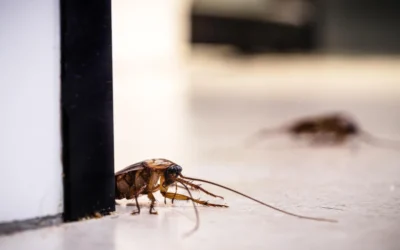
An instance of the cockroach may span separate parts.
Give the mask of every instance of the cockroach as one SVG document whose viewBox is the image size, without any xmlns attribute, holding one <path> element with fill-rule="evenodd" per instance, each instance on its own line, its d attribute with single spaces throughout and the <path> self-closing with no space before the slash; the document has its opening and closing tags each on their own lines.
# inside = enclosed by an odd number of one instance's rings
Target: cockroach
<svg viewBox="0 0 400 250">
<path fill-rule="evenodd" d="M 115 173 L 115 199 L 135 199 L 137 210 L 132 212 L 132 214 L 140 214 L 140 208 L 137 198 L 142 195 L 147 195 L 151 202 L 149 214 L 157 214 L 157 211 L 154 209 L 156 200 L 153 194 L 159 190 L 161 195 L 168 199 L 174 199 L 179 200 L 192 201 L 196 216 L 196 226 L 185 235 L 187 236 L 196 231 L 199 226 L 199 216 L 197 208 L 195 204 L 199 204 L 211 207 L 220 207 L 227 208 L 227 205 L 221 205 L 198 199 L 193 198 L 189 187 L 214 197 L 223 199 L 223 197 L 214 194 L 202 188 L 198 185 L 193 183 L 193 181 L 203 182 L 223 188 L 252 200 L 258 203 L 285 214 L 302 219 L 331 222 L 338 222 L 335 220 L 304 216 L 285 211 L 265 203 L 240 192 L 219 184 L 209 181 L 196 178 L 187 177 L 182 175 L 182 167 L 172 161 L 162 158 L 156 158 L 135 163 Z M 189 196 L 178 194 L 176 189 L 175 194 L 167 190 L 179 183 L 188 192 Z"/>
<path fill-rule="evenodd" d="M 392 140 L 379 138 L 362 129 L 360 125 L 349 115 L 342 112 L 334 112 L 326 114 L 311 116 L 298 119 L 278 128 L 272 129 L 262 129 L 259 131 L 251 138 L 247 141 L 247 145 L 249 146 L 261 138 L 265 138 L 267 136 L 282 134 L 289 134 L 293 139 L 308 138 L 312 144 L 327 145 L 329 144 L 334 145 L 340 145 L 356 138 L 371 145 L 386 147 L 396 147 L 400 150 L 400 141 L 394 141 Z"/>
</svg>

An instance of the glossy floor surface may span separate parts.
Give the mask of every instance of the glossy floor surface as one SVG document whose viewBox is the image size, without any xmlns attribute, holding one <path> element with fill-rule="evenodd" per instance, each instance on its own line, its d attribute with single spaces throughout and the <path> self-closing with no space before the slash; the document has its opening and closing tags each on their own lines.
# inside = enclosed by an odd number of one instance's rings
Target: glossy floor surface
<svg viewBox="0 0 400 250">
<path fill-rule="evenodd" d="M 134 216 L 130 215 L 133 206 L 117 206 L 116 214 L 102 218 L 0 237 L 0 249 L 83 249 L 117 249 L 223 249 L 350 250 L 397 250 L 400 244 L 400 151 L 354 143 L 343 147 L 310 148 L 279 135 L 252 148 L 244 148 L 243 143 L 246 138 L 262 127 L 273 127 L 296 117 L 334 110 L 344 110 L 354 115 L 367 130 L 379 136 L 400 139 L 399 60 L 384 58 L 372 59 L 277 57 L 244 58 L 240 59 L 227 56 L 213 56 L 204 51 L 191 59 L 186 71 L 168 68 L 134 72 L 122 67 L 116 69 L 115 81 L 115 117 L 116 171 L 134 162 L 153 157 L 165 157 L 181 164 L 185 175 L 211 180 L 243 192 L 274 206 L 299 214 L 337 219 L 338 223 L 319 222 L 299 219 L 282 214 L 228 191 L 206 184 L 201 185 L 212 192 L 224 196 L 224 201 L 195 192 L 196 197 L 231 206 L 227 208 L 215 208 L 199 206 L 200 227 L 192 236 L 183 239 L 182 235 L 194 227 L 196 218 L 191 202 L 164 203 L 163 198 L 157 193 L 159 215 L 150 215 L 148 211 L 149 203 L 146 197 L 140 198 L 142 214 Z"/>
</svg>

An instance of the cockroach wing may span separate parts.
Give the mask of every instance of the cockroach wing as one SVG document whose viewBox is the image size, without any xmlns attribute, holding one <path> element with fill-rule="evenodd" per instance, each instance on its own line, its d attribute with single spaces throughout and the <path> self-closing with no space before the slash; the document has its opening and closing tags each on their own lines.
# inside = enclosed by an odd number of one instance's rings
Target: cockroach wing
<svg viewBox="0 0 400 250">
<path fill-rule="evenodd" d="M 142 163 L 144 162 L 137 162 L 139 163 L 135 163 L 128 166 L 123 169 L 118 171 L 118 172 L 115 173 L 115 176 L 130 172 L 135 171 L 141 170 L 145 168 L 144 164 Z"/>
<path fill-rule="evenodd" d="M 146 160 L 136 163 L 132 164 L 121 170 L 115 173 L 115 176 L 134 171 L 142 170 L 146 168 L 148 168 L 156 170 L 164 170 L 173 165 L 177 165 L 177 164 L 169 160 L 162 158 L 156 158 L 154 159 Z"/>
<path fill-rule="evenodd" d="M 171 166 L 173 165 L 177 165 L 177 164 L 169 160 L 162 158 L 156 158 L 154 159 L 153 159 L 145 161 L 148 166 L 153 169 L 162 170 L 166 169 Z"/>
</svg>

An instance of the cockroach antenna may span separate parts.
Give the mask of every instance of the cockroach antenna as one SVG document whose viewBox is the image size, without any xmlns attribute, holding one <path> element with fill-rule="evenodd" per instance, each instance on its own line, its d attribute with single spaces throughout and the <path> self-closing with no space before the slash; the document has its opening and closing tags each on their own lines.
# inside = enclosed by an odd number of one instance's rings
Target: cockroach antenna
<svg viewBox="0 0 400 250">
<path fill-rule="evenodd" d="M 400 150 L 400 141 L 398 140 L 394 140 L 385 138 L 381 138 L 371 134 L 371 133 L 368 132 L 363 130 L 360 130 L 358 137 L 359 140 L 363 142 L 372 146 L 381 147 L 397 150 Z"/>
<path fill-rule="evenodd" d="M 261 129 L 246 139 L 244 143 L 245 147 L 247 147 L 248 148 L 253 146 L 262 139 L 266 138 L 267 137 L 276 136 L 282 134 L 286 134 L 288 131 L 286 127 L 281 127 L 279 128 L 265 128 Z"/>
<path fill-rule="evenodd" d="M 190 190 L 189 189 L 182 181 L 177 180 L 177 182 L 181 183 L 188 193 L 190 197 L 195 211 L 196 219 L 196 223 L 194 228 L 188 232 L 183 235 L 184 238 L 188 237 L 196 231 L 197 231 L 200 225 L 200 222 L 198 210 L 194 202 L 193 201 L 194 198 L 193 197 Z"/>
<path fill-rule="evenodd" d="M 196 181 L 202 182 L 217 186 L 243 196 L 256 202 L 272 209 L 288 215 L 296 217 L 301 219 L 305 219 L 318 221 L 322 221 L 335 223 L 339 221 L 335 220 L 323 218 L 312 217 L 295 214 L 281 209 L 270 205 L 256 199 L 240 192 L 227 187 L 213 182 L 201 179 L 196 178 L 186 177 L 181 174 L 180 175 L 181 178 Z"/>
</svg>

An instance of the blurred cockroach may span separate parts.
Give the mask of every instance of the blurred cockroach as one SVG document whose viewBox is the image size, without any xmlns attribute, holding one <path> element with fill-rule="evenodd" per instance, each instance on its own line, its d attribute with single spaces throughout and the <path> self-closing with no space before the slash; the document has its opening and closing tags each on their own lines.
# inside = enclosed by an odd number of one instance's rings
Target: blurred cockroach
<svg viewBox="0 0 400 250">
<path fill-rule="evenodd" d="M 132 214 L 136 214 L 140 213 L 140 207 L 137 198 L 141 195 L 147 195 L 151 201 L 149 214 L 158 214 L 154 209 L 156 200 L 153 194 L 158 190 L 165 198 L 170 199 L 192 201 L 196 216 L 196 227 L 185 235 L 191 234 L 199 228 L 199 215 L 195 203 L 207 206 L 218 207 L 227 207 L 229 206 L 210 203 L 202 200 L 193 198 L 191 193 L 189 187 L 207 194 L 214 197 L 218 197 L 223 199 L 223 197 L 213 194 L 190 181 L 198 181 L 214 185 L 228 190 L 243 196 L 263 205 L 288 215 L 303 219 L 332 222 L 337 222 L 334 220 L 304 216 L 291 213 L 272 206 L 237 191 L 213 182 L 195 178 L 186 177 L 181 174 L 183 168 L 170 160 L 160 158 L 141 161 L 131 165 L 115 173 L 115 199 L 135 199 L 136 203 L 137 211 L 133 211 Z M 178 183 L 183 186 L 190 196 L 176 193 L 168 192 L 168 188 Z"/>
<path fill-rule="evenodd" d="M 332 113 L 301 118 L 286 125 L 281 126 L 280 128 L 270 129 L 262 129 L 253 137 L 247 141 L 248 145 L 252 145 L 255 141 L 260 139 L 269 135 L 288 134 L 295 139 L 302 137 L 308 138 L 312 144 L 329 144 L 338 145 L 343 144 L 351 140 L 356 138 L 369 144 L 378 146 L 395 147 L 400 148 L 400 141 L 394 141 L 387 139 L 382 139 L 375 136 L 364 130 L 357 124 L 355 120 L 345 113 L 336 112 Z"/>
</svg>

